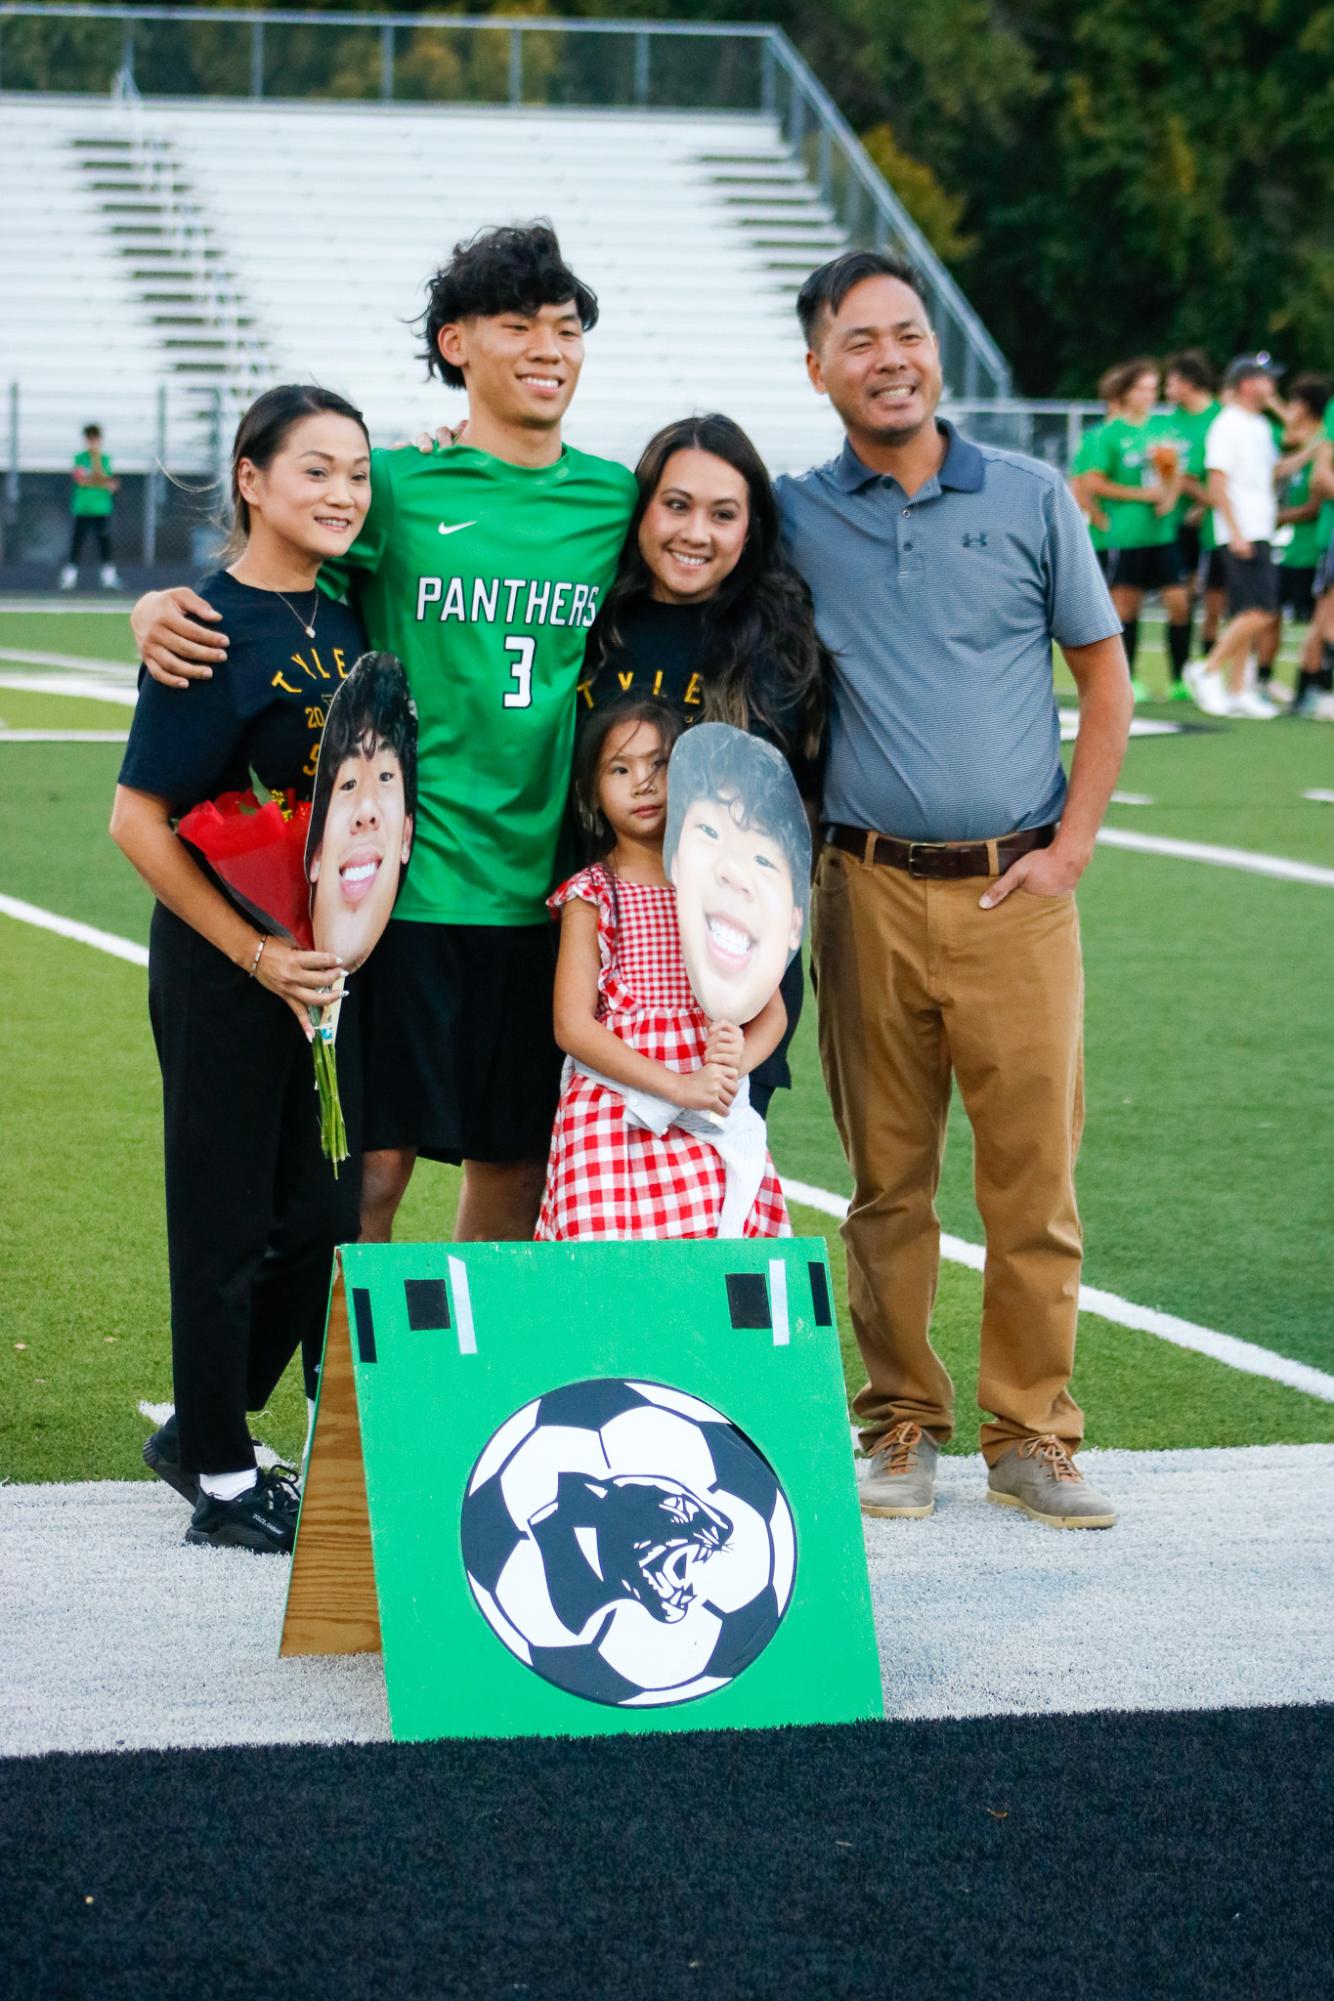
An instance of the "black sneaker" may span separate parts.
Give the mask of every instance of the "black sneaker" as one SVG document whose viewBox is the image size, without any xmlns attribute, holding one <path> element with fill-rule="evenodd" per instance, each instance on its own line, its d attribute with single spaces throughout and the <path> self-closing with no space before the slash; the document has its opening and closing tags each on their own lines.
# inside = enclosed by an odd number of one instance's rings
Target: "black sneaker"
<svg viewBox="0 0 1334 2001">
<path fill-rule="evenodd" d="M 198 1477 L 183 1470 L 180 1463 L 179 1430 L 174 1412 L 165 1422 L 149 1436 L 142 1449 L 143 1462 L 157 1475 L 193 1506 L 199 1501 Z"/>
<path fill-rule="evenodd" d="M 222 1501 L 201 1492 L 184 1539 L 187 1543 L 215 1547 L 241 1547 L 259 1553 L 290 1553 L 294 1545 L 300 1499 L 294 1471 L 286 1466 L 258 1470 L 256 1484 L 234 1500 Z"/>
</svg>

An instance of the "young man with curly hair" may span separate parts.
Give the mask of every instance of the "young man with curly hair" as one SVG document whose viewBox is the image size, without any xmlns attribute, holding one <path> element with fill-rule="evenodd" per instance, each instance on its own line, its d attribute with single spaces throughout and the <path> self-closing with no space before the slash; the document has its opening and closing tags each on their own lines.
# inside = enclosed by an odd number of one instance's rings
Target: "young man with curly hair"
<svg viewBox="0 0 1334 2001">
<path fill-rule="evenodd" d="M 565 446 L 560 429 L 584 365 L 584 336 L 598 321 L 597 298 L 564 262 L 554 230 L 540 223 L 489 230 L 460 246 L 431 282 L 424 324 L 427 369 L 468 394 L 467 440 L 435 455 L 379 450 L 372 457 L 372 504 L 361 535 L 343 560 L 321 574 L 321 585 L 358 603 L 371 644 L 401 657 L 419 713 L 419 809 L 411 871 L 386 934 L 362 978 L 366 1057 L 362 1235 L 386 1241 L 418 1154 L 465 1165 L 456 1236 L 468 1239 L 524 1239 L 533 1233 L 561 1067 L 552 1032 L 553 944 L 543 902 L 554 878 L 566 789 L 552 775 L 568 771 L 586 635 L 613 574 L 637 490 L 627 468 Z M 191 592 L 178 590 L 141 599 L 132 621 L 148 671 L 177 684 L 225 659 L 225 640 L 194 622 L 213 615 Z"/>
</svg>

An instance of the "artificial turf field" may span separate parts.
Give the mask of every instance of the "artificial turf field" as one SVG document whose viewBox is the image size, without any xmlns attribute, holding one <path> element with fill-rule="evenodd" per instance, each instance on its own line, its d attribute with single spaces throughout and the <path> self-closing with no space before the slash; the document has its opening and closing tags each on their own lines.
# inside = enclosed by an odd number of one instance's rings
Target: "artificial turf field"
<svg viewBox="0 0 1334 2001">
<path fill-rule="evenodd" d="M 932 1951 L 952 1993 L 1028 1991 L 1009 1947 L 1018 1907 L 1044 1937 L 1026 1971 L 1091 1995 L 1312 1993 L 1300 1864 L 1317 1779 L 1310 1755 L 1328 1711 L 1224 1714 L 1212 1718 L 1084 1718 L 1075 1742 L 1065 1718 L 882 1726 L 810 1740 L 808 1764 L 785 1737 L 770 1746 L 693 1738 L 694 1777 L 641 1746 L 605 1769 L 585 1747 L 577 1780 L 603 1815 L 604 1871 L 622 1868 L 635 1906 L 618 1920 L 641 1935 L 643 1973 L 619 1981 L 586 1937 L 583 1983 L 571 1968 L 582 1928 L 617 1923 L 592 1894 L 599 1832 L 590 1824 L 532 1901 L 544 1940 L 517 1924 L 534 1868 L 530 1820 L 558 1810 L 561 1767 L 551 1747 L 512 1747 L 496 1765 L 439 1749 L 161 1754 L 146 1777 L 140 1758 L 3 1767 L 62 1860 L 52 1880 L 62 1895 L 86 1863 L 98 1818 L 119 1813 L 149 1848 L 156 1799 L 185 1851 L 193 1777 L 210 1765 L 200 1838 L 223 1841 L 269 1771 L 272 1808 L 311 1794 L 341 1756 L 361 1788 L 375 1772 L 432 1815 L 398 1886 L 423 1896 L 429 1858 L 448 1856 L 452 1802 L 468 1841 L 468 1883 L 514 1933 L 513 1954 L 413 1974 L 387 1952 L 402 1993 L 643 1995 L 855 1992 L 878 1975 L 862 1958 L 860 1888 L 870 1881 L 879 1946 L 905 1977 Z M 1088 1121 L 1080 1175 L 1090 1284 L 1324 1372 L 1334 1371 L 1327 1161 L 1332 887 L 1105 847 L 1080 888 L 1088 979 Z M 139 967 L 0 915 L 8 1054 L 0 1170 L 5 1230 L 0 1477 L 21 1483 L 137 1479 L 147 1403 L 170 1399 L 155 1071 Z M 1133 741 L 1108 826 L 1334 867 L 1334 802 L 1304 796 L 1334 789 L 1334 728 L 1302 723 L 1201 725 L 1192 709 L 1162 705 L 1145 713 L 1189 730 Z M 1330 1443 L 1334 1402 L 1103 1318 L 1084 1316 L 1076 1384 L 1094 1446 L 1137 1452 Z M 147 936 L 148 896 L 104 833 L 120 749 L 113 743 L 0 739 L 6 895 L 142 945 Z M 6 731 L 125 730 L 128 707 L 68 691 L 75 661 L 131 661 L 127 626 L 116 615 L 5 610 L 0 600 L 0 728 Z M 79 1912 L 49 1906 L 30 1967 L 63 1968 L 51 1991 L 93 1995 L 148 1992 L 140 1973 L 120 1971 L 128 1899 L 145 1930 L 171 1872 L 147 1860 L 138 1890 L 119 1880 L 111 1957 L 89 1948 Z M 775 1103 L 770 1134 L 780 1174 L 839 1196 L 848 1180 L 821 1091 L 809 1012 L 794 1047 L 795 1090 Z M 934 1335 L 960 1386 L 959 1451 L 972 1451 L 971 1390 L 981 1278 L 962 1264 L 945 1264 Z M 1104 1811 L 1111 1864 L 1082 1849 L 1062 1927 L 1033 1861 L 1056 1858 L 1055 1828 L 1080 1830 L 1091 1783 Z M 679 1806 L 712 1768 L 733 1811 L 758 1786 L 770 1800 L 760 1874 L 722 1811 L 693 1831 Z M 353 1828 L 383 1857 L 386 1828 L 360 1793 L 311 1873 L 312 1913 L 338 1902 L 338 1870 L 356 1870 Z M 970 1821 L 998 1759 L 1010 1793 L 1028 1799 L 1037 1850 L 1004 1851 Z M 966 1124 L 955 1118 L 939 1203 L 944 1229 L 977 1244 Z M 418 1170 L 400 1232 L 423 1240 L 448 1235 L 455 1191 L 450 1170 Z M 151 1991 L 238 1993 L 247 1967 L 244 1918 L 234 1966 L 212 1949 Z M 299 1449 L 304 1407 L 291 1379 L 256 1426 L 279 1452 Z M 1264 1830 L 1288 1867 L 1253 1874 L 1254 1901 L 1223 1913 L 1231 1854 L 1240 1884 Z M 857 1385 L 833 1221 L 794 1204 L 797 1231 L 830 1234 L 851 1388 Z M 835 1835 L 819 1802 L 855 1772 L 876 1775 Z M 472 1936 L 454 1883 L 428 1933 L 438 1953 L 444 1912 L 462 1951 Z M 672 1880 L 688 1882 L 700 1941 L 671 1933 Z M 1201 1880 L 1200 1896 L 1171 1897 L 1172 1857 Z M 1088 1914 L 1089 1959 L 1071 1928 L 1081 1899 Z M 1261 1952 L 1260 1912 L 1278 1928 L 1272 1952 Z M 1223 1873 L 1206 1896 L 1201 1877 L 1211 1853 Z M 264 1902 L 256 1949 L 281 1917 Z M 775 1885 L 793 1890 L 788 1915 L 774 1915 Z M 1253 1789 L 1218 1778 L 1231 1757 Z M 1301 1776 L 1264 1783 L 1293 1754 Z M 1138 1959 L 1123 1948 L 1137 1925 L 1147 1940 Z M 1136 1858 L 1132 1826 L 1157 1830 Z"/>
</svg>

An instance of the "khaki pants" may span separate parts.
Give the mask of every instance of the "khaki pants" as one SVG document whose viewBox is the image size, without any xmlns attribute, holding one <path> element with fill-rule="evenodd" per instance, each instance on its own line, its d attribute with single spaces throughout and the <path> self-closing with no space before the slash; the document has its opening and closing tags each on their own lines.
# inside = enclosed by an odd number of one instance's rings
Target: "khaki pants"
<svg viewBox="0 0 1334 2001">
<path fill-rule="evenodd" d="M 1083 1119 L 1083 975 L 1074 895 L 1041 899 L 1017 889 L 995 910 L 979 908 L 986 877 L 931 882 L 827 847 L 819 858 L 813 932 L 821 1057 L 833 1111 L 855 1183 L 845 1226 L 851 1316 L 869 1381 L 854 1403 L 867 1447 L 899 1419 L 912 1418 L 943 1442 L 954 1428 L 954 1385 L 928 1337 L 939 1266 L 939 1222 L 935 1207 L 952 1080 L 956 1076 L 974 1135 L 976 1197 L 987 1235 L 978 1389 L 982 1450 L 991 1464 L 1017 1439 L 1052 1432 L 1072 1451 L 1082 1437 L 1083 1419 L 1067 1388 L 1073 1365 L 1082 1252 L 1073 1173 Z"/>
</svg>

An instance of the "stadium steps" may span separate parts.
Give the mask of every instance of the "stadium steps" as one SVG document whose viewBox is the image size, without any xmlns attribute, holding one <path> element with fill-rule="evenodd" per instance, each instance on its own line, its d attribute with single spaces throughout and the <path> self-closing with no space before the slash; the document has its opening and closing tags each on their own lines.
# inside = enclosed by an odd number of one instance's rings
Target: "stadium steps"
<svg viewBox="0 0 1334 2001">
<path fill-rule="evenodd" d="M 569 261 L 597 290 L 603 307 L 569 430 L 573 443 L 632 462 L 658 425 L 695 411 L 723 409 L 745 426 L 775 470 L 806 466 L 837 449 L 838 425 L 807 385 L 793 304 L 801 279 L 845 241 L 825 203 L 772 120 L 750 114 L 595 113 L 367 104 L 145 99 L 133 109 L 109 100 L 12 95 L 0 98 L 24 184 L 19 200 L 0 204 L 0 257 L 21 279 L 0 305 L 3 341 L 24 390 L 23 460 L 60 466 L 69 456 L 69 381 L 80 379 L 79 406 L 97 410 L 123 465 L 151 458 L 157 383 L 170 384 L 175 466 L 208 470 L 215 444 L 199 409 L 242 392 L 228 363 L 234 340 L 263 353 L 265 380 L 317 380 L 351 395 L 385 443 L 460 412 L 460 398 L 426 382 L 412 321 L 422 307 L 425 281 L 454 243 L 493 223 L 550 215 Z M 184 257 L 173 202 L 195 211 L 195 244 Z M 71 266 L 99 274 L 82 295 Z M 220 291 L 230 299 L 225 318 L 209 303 Z"/>
</svg>

